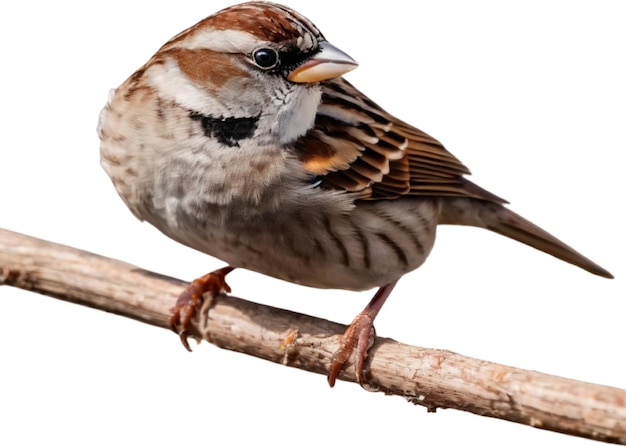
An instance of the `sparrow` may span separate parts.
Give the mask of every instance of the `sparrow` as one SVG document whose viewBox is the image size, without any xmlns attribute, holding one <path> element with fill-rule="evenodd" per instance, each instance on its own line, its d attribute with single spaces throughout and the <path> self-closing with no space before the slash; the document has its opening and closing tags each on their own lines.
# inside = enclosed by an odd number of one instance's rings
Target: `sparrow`
<svg viewBox="0 0 626 446">
<path fill-rule="evenodd" d="M 358 383 L 367 383 L 366 358 L 375 337 L 374 319 L 401 277 L 423 264 L 433 247 L 438 224 L 473 225 L 507 236 L 602 277 L 612 278 L 610 273 L 547 232 L 507 208 L 507 202 L 468 180 L 469 170 L 437 140 L 385 111 L 341 76 L 357 67 L 356 61 L 329 42 L 311 21 L 288 7 L 273 3 L 253 1 L 223 9 L 175 36 L 111 94 L 99 120 L 101 164 L 124 202 L 136 217 L 151 224 L 176 241 L 224 261 L 228 266 L 194 280 L 178 298 L 170 323 L 188 349 L 189 326 L 199 310 L 205 293 L 230 292 L 224 277 L 235 268 L 244 268 L 297 284 L 320 288 L 363 290 L 378 288 L 373 298 L 343 334 L 329 368 L 328 382 L 332 387 L 342 369 L 353 363 Z"/>
</svg>

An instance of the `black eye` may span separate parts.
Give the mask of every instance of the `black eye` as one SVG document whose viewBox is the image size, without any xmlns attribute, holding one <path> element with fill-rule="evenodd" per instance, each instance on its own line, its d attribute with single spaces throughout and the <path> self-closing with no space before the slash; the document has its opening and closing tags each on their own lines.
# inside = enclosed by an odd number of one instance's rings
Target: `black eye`
<svg viewBox="0 0 626 446">
<path fill-rule="evenodd" d="M 252 56 L 256 64 L 260 67 L 264 69 L 269 69 L 275 67 L 278 63 L 278 54 L 275 50 L 268 48 L 262 48 L 254 51 Z"/>
</svg>

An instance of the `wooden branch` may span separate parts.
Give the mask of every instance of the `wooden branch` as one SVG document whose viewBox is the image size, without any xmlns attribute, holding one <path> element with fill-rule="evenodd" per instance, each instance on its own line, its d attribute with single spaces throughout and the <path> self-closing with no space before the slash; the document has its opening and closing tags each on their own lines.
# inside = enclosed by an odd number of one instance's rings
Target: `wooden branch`
<svg viewBox="0 0 626 446">
<path fill-rule="evenodd" d="M 371 352 L 370 369 L 373 383 L 383 392 L 402 396 L 433 411 L 437 408 L 452 408 L 516 422 L 540 428 L 611 443 L 626 444 L 626 390 L 576 381 L 466 357 L 452 352 L 405 345 L 386 338 L 378 338 Z M 152 273 L 126 263 L 8 231 L 0 229 L 0 284 L 10 285 L 128 317 L 163 328 L 168 328 L 169 310 L 187 283 Z M 196 322 L 197 335 L 220 347 L 249 354 L 278 363 L 322 374 L 327 374 L 331 356 L 337 347 L 337 335 L 344 332 L 345 326 L 292 312 L 256 304 L 230 296 L 218 296 L 211 300 L 210 310 Z M 341 379 L 354 381 L 353 369 L 349 368 L 340 375 Z"/>
</svg>

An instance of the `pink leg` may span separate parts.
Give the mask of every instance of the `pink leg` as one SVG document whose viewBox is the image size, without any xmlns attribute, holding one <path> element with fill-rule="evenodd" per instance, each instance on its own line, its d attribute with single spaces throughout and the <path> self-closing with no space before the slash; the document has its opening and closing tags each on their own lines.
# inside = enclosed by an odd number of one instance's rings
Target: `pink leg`
<svg viewBox="0 0 626 446">
<path fill-rule="evenodd" d="M 375 337 L 374 320 L 380 310 L 389 296 L 397 281 L 395 281 L 380 288 L 362 312 L 357 315 L 341 338 L 340 347 L 333 353 L 331 368 L 328 377 L 328 382 L 331 387 L 334 386 L 337 376 L 351 356 L 355 355 L 355 369 L 357 381 L 362 384 L 367 382 L 365 375 L 365 360 L 368 355 L 368 351 L 374 343 Z"/>
<path fill-rule="evenodd" d="M 179 334 L 181 341 L 186 349 L 191 351 L 188 340 L 191 320 L 199 309 L 201 308 L 204 300 L 203 296 L 206 292 L 215 295 L 222 293 L 229 293 L 231 290 L 225 280 L 225 276 L 235 268 L 228 266 L 209 273 L 193 281 L 179 296 L 176 304 L 172 311 L 172 315 L 170 319 L 170 325 L 173 331 Z"/>
</svg>

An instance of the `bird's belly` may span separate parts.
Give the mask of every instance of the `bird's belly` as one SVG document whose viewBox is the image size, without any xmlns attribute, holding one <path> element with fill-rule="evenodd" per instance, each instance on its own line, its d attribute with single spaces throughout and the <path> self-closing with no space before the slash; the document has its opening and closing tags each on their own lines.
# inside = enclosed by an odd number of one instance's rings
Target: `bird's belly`
<svg viewBox="0 0 626 446">
<path fill-rule="evenodd" d="M 280 279 L 312 287 L 357 290 L 364 290 L 381 286 L 396 280 L 423 263 L 433 247 L 439 210 L 438 202 L 431 200 L 403 199 L 391 201 L 375 201 L 359 202 L 350 212 L 337 214 L 312 213 L 308 211 L 283 213 L 256 221 L 253 219 L 244 223 L 233 221 L 203 222 L 204 230 L 198 231 L 199 224 L 191 223 L 192 231 L 178 231 L 167 235 L 187 245 L 220 259 L 233 266 L 247 269 Z"/>
</svg>

